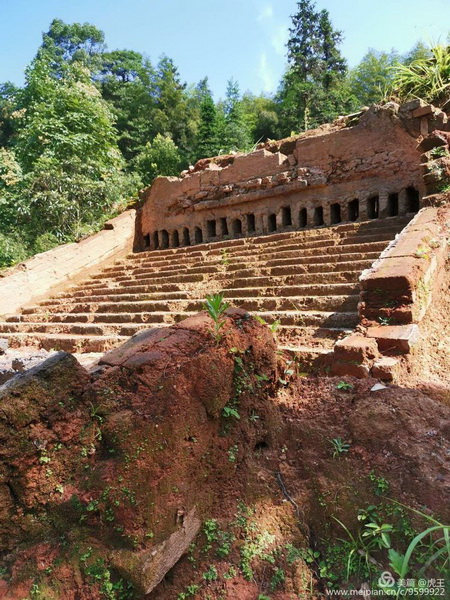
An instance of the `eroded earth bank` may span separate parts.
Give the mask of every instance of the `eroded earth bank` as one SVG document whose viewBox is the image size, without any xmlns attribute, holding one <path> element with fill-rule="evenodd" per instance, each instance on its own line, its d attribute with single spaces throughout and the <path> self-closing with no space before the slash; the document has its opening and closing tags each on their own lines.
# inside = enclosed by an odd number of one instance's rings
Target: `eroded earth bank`
<svg viewBox="0 0 450 600">
<path fill-rule="evenodd" d="M 414 536 L 436 522 L 450 522 L 450 399 L 448 393 L 448 351 L 438 340 L 448 339 L 448 301 L 443 294 L 427 317 L 428 336 L 402 386 L 382 385 L 376 380 L 317 376 L 279 353 L 271 329 L 240 309 L 229 309 L 221 333 L 215 335 L 213 322 L 204 312 L 169 328 L 142 332 L 104 357 L 99 368 L 89 374 L 70 354 L 60 353 L 4 385 L 0 393 L 1 598 L 32 598 L 86 600 L 105 598 L 280 600 L 329 597 L 333 590 L 375 589 L 381 573 L 388 571 L 399 581 L 401 566 L 391 564 L 396 554 L 403 555 Z M 417 545 L 406 566 L 403 578 L 445 579 L 445 553 L 432 558 L 440 546 L 427 536 Z"/>
</svg>

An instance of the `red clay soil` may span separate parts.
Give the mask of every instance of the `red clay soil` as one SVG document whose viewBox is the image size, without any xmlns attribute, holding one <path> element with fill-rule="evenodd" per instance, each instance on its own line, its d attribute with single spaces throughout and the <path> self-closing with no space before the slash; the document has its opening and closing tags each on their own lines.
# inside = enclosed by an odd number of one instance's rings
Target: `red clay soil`
<svg viewBox="0 0 450 600">
<path fill-rule="evenodd" d="M 90 379 L 69 355 L 0 393 L 2 527 L 0 535 L 4 573 L 0 586 L 1 599 L 39 598 L 69 600 L 144 598 L 151 600 L 265 600 L 324 599 L 331 588 L 359 587 L 374 575 L 354 572 L 347 583 L 348 535 L 333 517 L 343 522 L 354 535 L 361 527 L 357 511 L 374 505 L 384 522 L 395 524 L 391 545 L 403 552 L 414 531 L 428 526 L 411 508 L 450 522 L 450 406 L 438 395 L 422 391 L 423 382 L 411 371 L 410 384 L 371 391 L 377 380 L 342 379 L 301 374 L 299 366 L 277 356 L 269 329 L 240 311 L 230 312 L 223 338 L 214 342 L 211 322 L 204 315 L 153 333 L 143 333 L 105 357 L 103 368 Z M 202 524 L 198 535 L 187 545 L 183 556 L 147 596 L 142 585 L 142 560 L 164 553 L 163 541 L 183 527 L 183 521 L 193 508 Z M 447 384 L 436 339 L 447 312 L 429 312 L 430 357 L 427 376 L 435 377 L 441 392 Z M 372 557 L 375 571 L 389 570 L 387 551 L 375 550 Z M 338 452 L 333 439 L 349 444 Z"/>
</svg>

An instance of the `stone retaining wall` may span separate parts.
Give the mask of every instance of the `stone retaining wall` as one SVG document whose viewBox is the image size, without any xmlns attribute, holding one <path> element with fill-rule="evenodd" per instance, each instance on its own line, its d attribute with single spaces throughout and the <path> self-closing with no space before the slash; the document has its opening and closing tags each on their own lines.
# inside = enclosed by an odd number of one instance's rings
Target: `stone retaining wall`
<svg viewBox="0 0 450 600">
<path fill-rule="evenodd" d="M 135 210 L 130 210 L 107 222 L 103 230 L 77 243 L 66 244 L 46 252 L 36 255 L 27 261 L 6 272 L 0 280 L 0 315 L 10 315 L 15 313 L 21 308 L 40 299 L 72 282 L 76 282 L 81 277 L 85 277 L 97 268 L 118 257 L 131 251 L 135 234 Z"/>
</svg>

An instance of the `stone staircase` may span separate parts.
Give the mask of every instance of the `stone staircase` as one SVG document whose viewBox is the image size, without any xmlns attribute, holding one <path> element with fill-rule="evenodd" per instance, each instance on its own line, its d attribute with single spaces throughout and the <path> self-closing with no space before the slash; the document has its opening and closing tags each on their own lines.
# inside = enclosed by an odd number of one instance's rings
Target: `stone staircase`
<svg viewBox="0 0 450 600">
<path fill-rule="evenodd" d="M 280 346 L 309 359 L 328 353 L 335 343 L 358 324 L 359 274 L 375 261 L 388 244 L 410 219 L 411 215 L 377 220 L 231 240 L 172 249 L 150 251 L 131 254 L 81 283 L 0 322 L 0 337 L 8 339 L 10 347 L 36 346 L 49 350 L 55 349 L 78 353 L 104 352 L 120 344 L 139 331 L 150 328 L 168 326 L 201 310 L 206 295 L 220 291 L 231 304 L 256 313 L 269 324 L 278 321 L 277 336 Z"/>
</svg>

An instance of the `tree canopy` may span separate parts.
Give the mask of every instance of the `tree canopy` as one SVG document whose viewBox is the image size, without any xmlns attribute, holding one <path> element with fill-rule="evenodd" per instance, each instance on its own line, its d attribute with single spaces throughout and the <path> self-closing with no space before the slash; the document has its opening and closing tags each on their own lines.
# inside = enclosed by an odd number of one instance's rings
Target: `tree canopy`
<svg viewBox="0 0 450 600">
<path fill-rule="evenodd" d="M 175 175 L 200 158 L 229 152 L 248 151 L 259 142 L 300 132 L 391 96 L 402 100 L 416 96 L 442 105 L 450 99 L 449 46 L 443 45 L 430 49 L 420 41 L 403 57 L 394 50 L 388 52 L 370 49 L 355 68 L 349 70 L 340 50 L 344 33 L 334 28 L 328 10 L 319 10 L 313 0 L 299 0 L 293 17 L 286 50 L 287 67 L 276 94 L 241 93 L 237 80 L 229 80 L 224 98 L 214 100 L 206 76 L 195 85 L 184 82 L 173 59 L 163 54 L 155 63 L 147 56 L 130 49 L 108 50 L 104 33 L 91 23 L 65 23 L 59 19 L 53 20 L 26 72 L 25 84 L 20 88 L 9 82 L 0 83 L 0 267 L 9 265 L 61 242 L 76 240 L 101 226 L 102 222 L 124 208 L 139 188 L 150 184 L 157 175 Z"/>
</svg>

